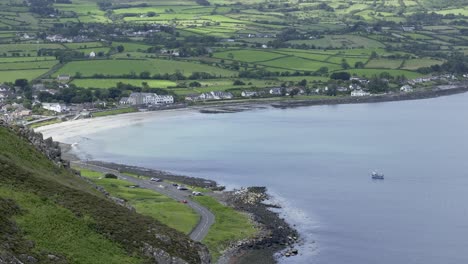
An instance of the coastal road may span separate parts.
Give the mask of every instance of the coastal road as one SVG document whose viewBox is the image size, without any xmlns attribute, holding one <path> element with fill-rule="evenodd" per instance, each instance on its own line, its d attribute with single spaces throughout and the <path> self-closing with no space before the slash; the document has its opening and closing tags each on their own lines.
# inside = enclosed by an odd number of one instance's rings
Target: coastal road
<svg viewBox="0 0 468 264">
<path fill-rule="evenodd" d="M 115 170 L 100 166 L 78 161 L 75 161 L 71 164 L 87 169 L 104 173 L 111 173 L 115 175 L 120 179 L 125 180 L 141 187 L 142 188 L 150 189 L 179 201 L 186 200 L 188 206 L 192 208 L 200 217 L 200 219 L 198 223 L 189 235 L 192 240 L 197 241 L 202 241 L 208 233 L 211 226 L 215 221 L 215 216 L 205 207 L 204 207 L 190 199 L 191 192 L 179 190 L 170 183 L 162 182 L 155 182 L 148 180 L 140 179 L 127 175 L 122 174 Z"/>
</svg>

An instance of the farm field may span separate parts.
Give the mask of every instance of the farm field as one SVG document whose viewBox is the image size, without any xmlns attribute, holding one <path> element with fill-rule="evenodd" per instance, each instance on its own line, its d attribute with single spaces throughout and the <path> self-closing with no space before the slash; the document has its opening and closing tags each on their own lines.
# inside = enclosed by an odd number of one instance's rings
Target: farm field
<svg viewBox="0 0 468 264">
<path fill-rule="evenodd" d="M 172 74 L 178 71 L 185 75 L 189 75 L 195 72 L 206 72 L 227 77 L 235 75 L 235 72 L 210 66 L 201 64 L 171 60 L 158 60 L 154 59 L 144 60 L 119 60 L 114 60 L 77 61 L 68 63 L 56 73 L 53 75 L 68 74 L 73 75 L 78 72 L 81 73 L 83 77 L 91 77 L 97 73 L 104 75 L 115 76 L 134 73 L 138 74 L 146 71 L 152 74 Z"/>
<path fill-rule="evenodd" d="M 34 69 L 30 70 L 0 70 L 0 80 L 3 82 L 13 82 L 17 79 L 23 79 L 32 80 L 48 72 L 48 69 Z"/>
<path fill-rule="evenodd" d="M 116 87 L 117 83 L 122 82 L 120 83 L 128 84 L 136 86 L 141 86 L 145 81 L 149 87 L 154 88 L 165 88 L 177 85 L 177 83 L 175 82 L 164 80 L 158 80 L 136 79 L 74 79 L 71 83 L 79 87 L 88 88 L 109 88 Z"/>
<path fill-rule="evenodd" d="M 443 61 L 439 60 L 432 59 L 426 58 L 422 58 L 420 59 L 413 59 L 405 60 L 402 69 L 411 70 L 415 70 L 422 67 L 429 67 L 433 65 L 438 65 L 443 63 Z"/>
<path fill-rule="evenodd" d="M 399 69 L 403 62 L 403 60 L 399 59 L 372 59 L 366 64 L 366 68 L 372 68 L 376 69 L 380 68 L 385 69 Z"/>
<path fill-rule="evenodd" d="M 304 1 L 226 0 L 210 0 L 206 3 L 190 0 L 164 1 L 117 1 L 74 0 L 70 3 L 51 3 L 57 13 L 53 15 L 30 12 L 30 7 L 5 3 L 0 4 L 0 81 L 12 81 L 21 77 L 32 80 L 51 70 L 48 79 L 63 75 L 79 76 L 71 81 L 79 87 L 103 89 L 115 87 L 118 82 L 140 87 L 169 89 L 179 95 L 219 90 L 232 92 L 237 96 L 241 91 L 277 86 L 293 86 L 305 79 L 309 88 L 325 86 L 330 82 L 330 74 L 342 71 L 369 77 L 387 72 L 395 76 L 403 74 L 409 78 L 422 76 L 431 65 L 444 63 L 451 52 L 458 51 L 462 54 L 468 54 L 468 27 L 464 24 L 467 8 L 457 2 L 394 0 L 377 3 L 369 0 L 353 3 L 342 0 L 308 2 Z M 209 73 L 196 80 L 188 77 L 195 72 Z M 45 36 L 59 36 L 58 42 L 50 42 Z M 245 85 L 234 85 L 235 80 L 241 81 Z M 96 58 L 90 59 L 91 52 L 96 53 Z M 61 42 L 60 36 L 68 38 Z"/>
</svg>

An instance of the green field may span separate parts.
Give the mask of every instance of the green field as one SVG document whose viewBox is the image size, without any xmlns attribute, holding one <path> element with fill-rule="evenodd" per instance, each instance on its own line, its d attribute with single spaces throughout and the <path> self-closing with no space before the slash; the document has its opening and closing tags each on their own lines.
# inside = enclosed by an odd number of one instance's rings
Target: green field
<svg viewBox="0 0 468 264">
<path fill-rule="evenodd" d="M 155 73 L 164 74 L 172 74 L 178 71 L 185 75 L 189 75 L 195 72 L 206 72 L 227 77 L 235 75 L 235 72 L 207 65 L 173 60 L 150 59 L 146 60 L 106 60 L 84 61 L 76 61 L 68 63 L 56 73 L 54 75 L 56 76 L 60 74 L 69 74 L 73 75 L 79 71 L 84 77 L 91 77 L 97 73 L 106 75 L 115 76 L 126 74 L 133 72 L 137 74 L 146 71 L 150 72 L 150 74 L 157 74 Z"/>
<path fill-rule="evenodd" d="M 232 50 L 234 51 L 229 51 L 219 52 L 214 54 L 214 57 L 224 59 L 234 60 L 248 62 L 252 62 L 265 61 L 275 59 L 280 57 L 284 57 L 285 55 L 259 50 Z"/>
<path fill-rule="evenodd" d="M 403 61 L 404 60 L 398 59 L 399 60 L 383 59 L 372 59 L 366 64 L 366 68 L 370 68 L 379 69 L 379 68 L 386 69 L 396 69 L 400 67 L 402 65 Z"/>
<path fill-rule="evenodd" d="M 72 83 L 79 87 L 90 88 L 109 88 L 116 87 L 116 84 L 120 82 L 126 84 L 142 87 L 142 83 L 146 82 L 150 88 L 165 88 L 177 85 L 177 83 L 172 81 L 162 80 L 156 80 L 134 79 L 73 79 Z"/>
<path fill-rule="evenodd" d="M 433 65 L 443 64 L 443 61 L 432 59 L 426 58 L 422 58 L 420 59 L 413 59 L 407 60 L 405 61 L 403 66 L 402 69 L 413 70 L 424 67 L 429 67 Z"/>
<path fill-rule="evenodd" d="M 33 70 L 8 70 L 0 71 L 0 82 L 13 82 L 17 79 L 22 79 L 22 78 L 26 79 L 31 80 L 40 76 L 48 71 L 48 69 L 35 69 Z"/>
</svg>

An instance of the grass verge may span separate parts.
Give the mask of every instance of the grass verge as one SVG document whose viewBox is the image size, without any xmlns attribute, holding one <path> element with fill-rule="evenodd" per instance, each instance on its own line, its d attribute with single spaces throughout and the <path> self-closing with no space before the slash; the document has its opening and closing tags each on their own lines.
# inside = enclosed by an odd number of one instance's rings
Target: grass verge
<svg viewBox="0 0 468 264">
<path fill-rule="evenodd" d="M 113 196 L 126 200 L 131 205 L 135 208 L 138 213 L 149 216 L 181 232 L 188 234 L 195 227 L 199 220 L 199 216 L 189 207 L 171 198 L 152 190 L 139 188 L 130 188 L 135 185 L 127 181 L 114 179 L 108 179 L 104 178 L 102 173 L 80 168 L 75 168 L 81 171 L 82 176 L 89 178 L 96 184 L 102 187 Z"/>
<path fill-rule="evenodd" d="M 114 115 L 122 114 L 127 113 L 137 112 L 137 109 L 136 109 L 132 107 L 128 107 L 130 108 L 126 108 L 114 109 L 112 110 L 99 112 L 93 113 L 93 117 L 98 117 Z"/>
<path fill-rule="evenodd" d="M 212 256 L 213 263 L 215 263 L 221 255 L 224 250 L 233 242 L 252 237 L 256 232 L 256 230 L 248 216 L 233 209 L 233 208 L 222 205 L 215 198 L 208 196 L 198 196 L 193 199 L 203 206 L 208 208 L 215 216 L 216 221 L 212 226 L 208 234 L 202 242 L 208 247 Z"/>
</svg>

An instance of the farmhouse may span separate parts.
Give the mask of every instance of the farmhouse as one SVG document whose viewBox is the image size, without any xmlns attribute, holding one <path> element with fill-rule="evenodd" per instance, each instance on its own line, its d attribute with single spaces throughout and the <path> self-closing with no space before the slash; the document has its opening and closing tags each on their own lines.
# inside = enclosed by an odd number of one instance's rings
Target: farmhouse
<svg viewBox="0 0 468 264">
<path fill-rule="evenodd" d="M 269 93 L 273 95 L 281 95 L 282 93 L 282 89 L 280 88 L 274 88 L 270 89 Z"/>
<path fill-rule="evenodd" d="M 51 36 L 47 36 L 46 39 L 47 40 L 51 42 L 70 43 L 74 41 L 71 39 L 66 38 L 60 35 L 53 35 Z"/>
<path fill-rule="evenodd" d="M 129 97 L 122 97 L 119 102 L 119 104 L 124 105 L 129 104 Z"/>
<path fill-rule="evenodd" d="M 251 97 L 256 96 L 259 94 L 255 91 L 243 91 L 241 94 L 242 97 Z"/>
<path fill-rule="evenodd" d="M 70 81 L 71 78 L 70 75 L 58 75 L 57 80 L 57 81 L 62 82 L 66 82 Z"/>
<path fill-rule="evenodd" d="M 38 84 L 33 84 L 32 88 L 34 92 L 35 91 L 44 91 L 45 89 L 45 85 L 41 83 L 36 83 Z"/>
<path fill-rule="evenodd" d="M 370 95 L 370 93 L 368 92 L 366 92 L 362 90 L 355 90 L 351 92 L 351 96 L 355 97 L 366 96 Z"/>
<path fill-rule="evenodd" d="M 127 104 L 134 105 L 147 105 L 166 104 L 170 104 L 174 103 L 174 99 L 173 96 L 167 95 L 158 95 L 155 93 L 133 93 L 128 97 L 126 105 Z"/>
<path fill-rule="evenodd" d="M 228 92 L 218 91 L 211 91 L 210 93 L 212 94 L 215 100 L 224 99 L 231 99 L 233 98 L 233 94 L 232 94 Z"/>
<path fill-rule="evenodd" d="M 7 85 L 3 84 L 1 84 L 0 87 L 0 102 L 1 102 L 5 100 L 14 96 L 14 94 Z"/>
<path fill-rule="evenodd" d="M 47 110 L 54 111 L 54 112 L 61 113 L 67 111 L 67 107 L 63 104 L 55 103 L 42 103 L 42 107 Z"/>
<path fill-rule="evenodd" d="M 412 92 L 413 90 L 413 88 L 409 85 L 405 85 L 401 87 L 400 90 L 402 92 Z"/>
</svg>

